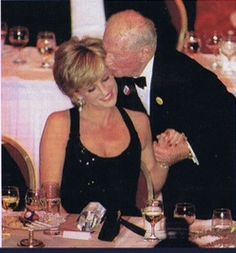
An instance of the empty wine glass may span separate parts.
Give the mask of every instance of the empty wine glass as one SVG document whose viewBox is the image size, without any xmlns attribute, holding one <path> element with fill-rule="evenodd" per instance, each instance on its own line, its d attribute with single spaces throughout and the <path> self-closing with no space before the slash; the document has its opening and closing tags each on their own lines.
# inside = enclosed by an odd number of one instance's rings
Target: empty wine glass
<svg viewBox="0 0 236 253">
<path fill-rule="evenodd" d="M 193 31 L 189 31 L 187 34 L 185 42 L 184 49 L 187 54 L 192 54 L 200 52 L 201 45 L 201 41 L 197 34 Z"/>
<path fill-rule="evenodd" d="M 40 214 L 40 212 L 45 210 L 46 204 L 45 195 L 43 191 L 41 190 L 32 189 L 28 189 L 25 196 L 25 205 L 27 210 L 33 211 L 39 214 Z"/>
<path fill-rule="evenodd" d="M 143 215 L 147 222 L 149 222 L 151 225 L 151 235 L 147 237 L 144 238 L 147 240 L 156 240 L 160 239 L 156 236 L 155 231 L 155 226 L 157 222 L 158 222 L 164 217 L 163 204 L 161 200 L 153 199 L 150 200 L 149 199 L 144 209 L 143 210 Z"/>
<path fill-rule="evenodd" d="M 213 230 L 217 232 L 223 231 L 230 232 L 231 229 L 233 224 L 231 212 L 231 210 L 226 208 L 218 208 L 213 210 L 212 221 L 212 230 Z"/>
<path fill-rule="evenodd" d="M 220 50 L 221 54 L 222 54 L 227 57 L 228 63 L 224 69 L 227 72 L 233 72 L 232 59 L 236 54 L 236 36 L 228 36 L 224 39 L 223 39 L 220 45 Z"/>
<path fill-rule="evenodd" d="M 177 218 L 185 218 L 188 223 L 189 224 L 191 225 L 194 221 L 196 217 L 196 213 L 195 206 L 193 204 L 184 202 L 182 203 L 177 203 L 175 206 L 174 213 L 174 217 Z"/>
<path fill-rule="evenodd" d="M 46 31 L 41 31 L 43 32 L 39 32 L 37 36 L 37 48 L 39 52 L 42 56 L 42 62 L 41 67 L 46 68 L 51 68 L 53 64 L 53 56 L 56 46 L 56 40 L 55 33 Z"/>
<path fill-rule="evenodd" d="M 214 56 L 214 59 L 211 65 L 211 68 L 214 70 L 221 67 L 221 66 L 218 60 L 219 51 L 220 43 L 222 39 L 222 34 L 215 32 L 206 40 L 206 46 L 210 49 Z"/>
<path fill-rule="evenodd" d="M 9 40 L 12 45 L 18 49 L 18 53 L 17 57 L 13 62 L 16 64 L 22 64 L 26 63 L 26 60 L 22 58 L 22 53 L 21 53 L 24 46 L 26 46 L 29 41 L 29 31 L 27 27 L 21 26 L 16 26 L 9 29 Z"/>
<path fill-rule="evenodd" d="M 2 189 L 2 206 L 3 208 L 6 212 L 6 214 L 10 214 L 9 213 L 17 208 L 19 203 L 20 197 L 19 192 L 19 188 L 15 186 L 3 186 Z"/>
</svg>

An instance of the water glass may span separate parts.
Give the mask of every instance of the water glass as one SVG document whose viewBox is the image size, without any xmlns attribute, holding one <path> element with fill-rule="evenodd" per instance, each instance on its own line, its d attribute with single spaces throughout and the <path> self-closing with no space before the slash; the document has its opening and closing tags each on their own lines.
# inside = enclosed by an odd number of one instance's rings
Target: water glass
<svg viewBox="0 0 236 253">
<path fill-rule="evenodd" d="M 226 208 L 218 208 L 213 210 L 212 221 L 212 230 L 217 231 L 215 232 L 223 231 L 227 231 L 229 232 L 231 230 L 233 223 L 232 219 L 231 210 Z"/>
<path fill-rule="evenodd" d="M 182 202 L 184 203 L 177 203 L 175 206 L 174 213 L 174 217 L 177 218 L 185 218 L 189 225 L 191 225 L 193 223 L 196 217 L 196 210 L 194 205 L 190 203 Z"/>
<path fill-rule="evenodd" d="M 45 193 L 46 201 L 46 211 L 45 222 L 49 223 L 49 224 L 53 225 L 53 227 L 44 231 L 45 234 L 54 235 L 56 235 L 60 233 L 60 231 L 59 227 L 61 222 L 60 211 L 61 200 L 60 197 L 60 188 L 58 183 L 54 182 L 46 182 L 42 184 L 42 188 Z"/>
</svg>

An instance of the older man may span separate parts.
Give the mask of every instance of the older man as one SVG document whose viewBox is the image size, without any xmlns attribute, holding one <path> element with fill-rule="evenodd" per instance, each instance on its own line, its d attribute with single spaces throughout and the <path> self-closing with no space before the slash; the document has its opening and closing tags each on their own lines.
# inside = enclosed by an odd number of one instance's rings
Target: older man
<svg viewBox="0 0 236 253">
<path fill-rule="evenodd" d="M 104 35 L 104 46 L 107 53 L 106 62 L 113 74 L 118 78 L 119 90 L 118 103 L 128 108 L 145 111 L 150 115 L 153 138 L 158 134 L 158 143 L 155 147 L 156 157 L 164 162 L 168 163 L 170 159 L 174 158 L 175 164 L 170 170 L 167 180 L 162 192 L 164 200 L 165 211 L 167 216 L 172 216 L 175 203 L 180 202 L 191 202 L 195 204 L 198 218 L 211 218 L 213 208 L 220 207 L 227 207 L 231 209 L 235 218 L 235 198 L 234 194 L 235 188 L 234 174 L 235 168 L 235 101 L 233 96 L 227 92 L 224 86 L 213 73 L 205 69 L 197 63 L 179 52 L 164 52 L 156 51 L 157 42 L 156 29 L 152 21 L 144 17 L 138 12 L 131 10 L 127 10 L 112 15 L 107 22 Z M 172 128 L 187 135 L 188 142 L 175 145 L 168 145 L 168 132 L 161 133 L 168 128 Z M 146 84 L 139 84 L 140 80 L 134 80 L 129 77 L 142 77 L 146 80 Z"/>
</svg>

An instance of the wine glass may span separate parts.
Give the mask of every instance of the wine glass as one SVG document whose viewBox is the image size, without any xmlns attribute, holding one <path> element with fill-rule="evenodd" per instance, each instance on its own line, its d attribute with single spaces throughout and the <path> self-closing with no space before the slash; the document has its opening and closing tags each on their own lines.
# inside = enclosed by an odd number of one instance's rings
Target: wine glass
<svg viewBox="0 0 236 253">
<path fill-rule="evenodd" d="M 46 206 L 45 194 L 42 190 L 32 189 L 28 189 L 25 196 L 25 203 L 26 209 L 36 213 L 40 215 L 41 211 L 44 211 Z"/>
<path fill-rule="evenodd" d="M 15 210 L 18 206 L 20 200 L 19 189 L 18 187 L 14 186 L 3 186 L 2 189 L 2 208 L 7 212 L 3 213 L 3 219 L 7 218 L 6 216 L 10 215 L 11 211 Z M 10 234 L 9 232 L 5 231 L 5 229 L 6 228 L 2 227 L 2 238 L 9 238 Z"/>
<path fill-rule="evenodd" d="M 187 34 L 184 47 L 186 53 L 189 54 L 194 54 L 200 52 L 201 45 L 201 41 L 197 34 L 193 31 L 189 31 Z"/>
<path fill-rule="evenodd" d="M 215 232 L 223 231 L 230 232 L 231 229 L 233 224 L 231 212 L 231 210 L 226 208 L 218 208 L 213 210 L 212 221 L 212 230 L 217 231 Z"/>
<path fill-rule="evenodd" d="M 155 240 L 160 239 L 156 236 L 155 231 L 155 226 L 157 222 L 158 222 L 164 217 L 163 204 L 161 200 L 153 199 L 149 200 L 148 201 L 144 209 L 143 208 L 143 213 L 145 220 L 151 224 L 151 234 L 150 236 L 145 238 L 145 239 L 150 240 Z"/>
<path fill-rule="evenodd" d="M 6 212 L 6 214 L 10 214 L 9 213 L 17 208 L 19 203 L 20 197 L 19 192 L 19 188 L 15 186 L 3 186 L 2 189 L 2 206 L 3 208 Z"/>
<path fill-rule="evenodd" d="M 236 37 L 232 36 L 227 36 L 227 38 L 222 40 L 221 44 L 220 45 L 220 51 L 222 55 L 226 56 L 228 63 L 225 69 L 226 72 L 233 72 L 232 63 L 232 59 L 236 54 Z"/>
<path fill-rule="evenodd" d="M 41 67 L 44 68 L 51 68 L 53 64 L 52 65 L 53 60 L 53 56 L 56 46 L 56 40 L 55 33 L 46 31 L 42 31 L 38 33 L 37 38 L 37 45 L 36 45 L 39 52 L 42 56 L 42 62 Z"/>
<path fill-rule="evenodd" d="M 185 218 L 189 225 L 191 225 L 194 221 L 196 217 L 196 213 L 195 206 L 193 204 L 184 202 L 182 203 L 177 203 L 175 206 L 174 213 L 174 217 L 177 218 Z"/>
<path fill-rule="evenodd" d="M 221 67 L 221 66 L 218 61 L 218 59 L 220 43 L 222 39 L 222 35 L 220 33 L 214 32 L 207 40 L 206 42 L 206 46 L 210 49 L 214 56 L 214 59 L 211 65 L 211 68 L 214 70 Z"/>
<path fill-rule="evenodd" d="M 25 196 L 25 201 L 26 209 L 37 214 L 41 220 L 44 219 L 40 216 L 44 215 L 45 206 L 46 204 L 45 199 L 45 195 L 43 191 L 42 190 L 32 189 L 28 189 Z M 26 247 L 31 248 L 40 248 L 45 246 L 43 242 L 40 240 L 34 238 L 34 231 L 37 230 L 32 227 L 27 227 L 29 234 L 28 238 L 24 239 L 22 239 L 19 243 L 18 241 L 18 246 Z"/>
<path fill-rule="evenodd" d="M 12 45 L 18 49 L 18 54 L 17 58 L 13 61 L 15 64 L 22 64 L 26 63 L 26 60 L 22 58 L 22 50 L 24 46 L 26 46 L 29 41 L 29 31 L 27 27 L 21 26 L 16 26 L 9 29 L 9 40 Z"/>
</svg>

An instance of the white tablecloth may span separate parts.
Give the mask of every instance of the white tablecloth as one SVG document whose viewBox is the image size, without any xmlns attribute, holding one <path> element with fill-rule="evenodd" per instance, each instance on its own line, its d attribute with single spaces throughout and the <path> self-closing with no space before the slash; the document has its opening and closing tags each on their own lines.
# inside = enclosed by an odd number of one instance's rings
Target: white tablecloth
<svg viewBox="0 0 236 253">
<path fill-rule="evenodd" d="M 12 64 L 12 51 L 8 47 L 7 51 L 3 52 L 2 59 L 2 86 L 1 90 L 2 108 L 2 135 L 6 135 L 11 137 L 18 141 L 28 152 L 34 162 L 36 169 L 37 183 L 39 178 L 39 145 L 44 126 L 47 118 L 52 112 L 66 109 L 72 107 L 70 100 L 59 90 L 53 79 L 52 72 L 53 71 L 40 68 L 40 57 L 35 48 L 28 48 L 24 49 L 24 55 L 27 60 L 27 64 L 23 66 L 16 66 Z"/>
</svg>

